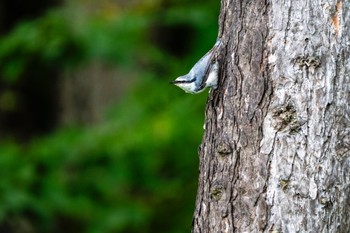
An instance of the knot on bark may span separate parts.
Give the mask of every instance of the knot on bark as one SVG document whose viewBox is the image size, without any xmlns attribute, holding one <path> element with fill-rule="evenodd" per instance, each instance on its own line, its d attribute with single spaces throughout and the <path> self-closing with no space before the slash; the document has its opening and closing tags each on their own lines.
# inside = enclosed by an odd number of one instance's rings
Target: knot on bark
<svg viewBox="0 0 350 233">
<path fill-rule="evenodd" d="M 323 208 L 330 208 L 332 205 L 332 200 L 330 198 L 326 197 L 321 197 L 319 201 Z"/>
<path fill-rule="evenodd" d="M 321 204 L 322 208 L 332 208 L 334 200 L 334 196 L 331 194 L 333 193 L 329 191 L 331 190 L 323 189 L 319 194 L 319 203 Z"/>
<path fill-rule="evenodd" d="M 310 68 L 308 67 L 318 68 L 321 64 L 320 58 L 317 56 L 299 56 L 295 58 L 294 62 L 301 67 L 303 67 Z"/>
<path fill-rule="evenodd" d="M 222 184 L 218 183 L 216 184 L 215 184 L 211 187 L 210 192 L 210 199 L 213 201 L 218 201 L 222 198 L 224 190 L 224 186 Z"/>
<path fill-rule="evenodd" d="M 289 178 L 280 178 L 279 181 L 279 185 L 283 191 L 285 191 L 287 187 L 289 182 Z"/>
<path fill-rule="evenodd" d="M 226 156 L 231 153 L 232 153 L 232 149 L 230 145 L 229 144 L 225 142 L 222 142 L 218 144 L 216 150 L 217 153 L 215 153 L 219 156 Z"/>
<path fill-rule="evenodd" d="M 273 109 L 272 116 L 274 120 L 273 125 L 273 127 L 278 131 L 289 130 L 289 132 L 294 133 L 300 130 L 300 129 L 303 124 L 303 122 L 298 120 L 297 113 L 293 105 L 289 104 L 285 105 L 287 106 L 283 106 L 274 110 Z"/>
</svg>

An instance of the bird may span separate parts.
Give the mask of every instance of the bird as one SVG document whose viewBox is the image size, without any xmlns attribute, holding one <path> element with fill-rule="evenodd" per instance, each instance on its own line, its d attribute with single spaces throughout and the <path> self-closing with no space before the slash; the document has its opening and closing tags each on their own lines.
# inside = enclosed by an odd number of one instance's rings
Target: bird
<svg viewBox="0 0 350 233">
<path fill-rule="evenodd" d="M 221 40 L 217 40 L 213 48 L 208 51 L 191 69 L 187 75 L 180 76 L 170 83 L 175 85 L 181 88 L 187 93 L 195 94 L 203 91 L 207 88 L 211 88 L 215 89 L 217 88 L 219 72 L 219 61 L 217 57 L 218 50 L 222 43 Z"/>
</svg>

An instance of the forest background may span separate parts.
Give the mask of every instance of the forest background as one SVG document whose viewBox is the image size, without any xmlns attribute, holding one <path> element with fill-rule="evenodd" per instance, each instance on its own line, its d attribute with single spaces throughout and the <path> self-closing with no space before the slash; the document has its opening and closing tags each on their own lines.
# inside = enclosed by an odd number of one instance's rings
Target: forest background
<svg viewBox="0 0 350 233">
<path fill-rule="evenodd" d="M 175 78 L 188 72 L 194 63 L 212 47 L 216 39 L 220 2 L 207 0 L 65 0 L 36 1 L 6 0 L 0 2 L 0 232 L 13 233 L 69 232 L 103 233 L 122 232 L 135 233 L 158 232 L 177 233 L 190 231 L 198 179 L 198 160 L 197 149 L 202 139 L 205 107 L 207 92 L 196 95 L 186 94 L 178 88 L 169 84 Z"/>
</svg>

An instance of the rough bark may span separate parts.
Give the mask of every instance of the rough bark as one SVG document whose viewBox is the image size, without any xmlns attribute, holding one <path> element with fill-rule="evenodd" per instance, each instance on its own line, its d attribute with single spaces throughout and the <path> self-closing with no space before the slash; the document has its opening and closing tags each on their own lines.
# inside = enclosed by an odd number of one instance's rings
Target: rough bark
<svg viewBox="0 0 350 233">
<path fill-rule="evenodd" d="M 202 144 L 199 148 L 200 164 L 199 184 L 192 232 L 350 232 L 350 101 L 350 1 L 321 0 L 257 1 L 241 0 L 221 0 L 220 29 L 219 34 L 226 48 L 222 53 L 224 58 L 218 91 L 213 91 L 208 98 L 206 113 L 205 131 Z"/>
</svg>

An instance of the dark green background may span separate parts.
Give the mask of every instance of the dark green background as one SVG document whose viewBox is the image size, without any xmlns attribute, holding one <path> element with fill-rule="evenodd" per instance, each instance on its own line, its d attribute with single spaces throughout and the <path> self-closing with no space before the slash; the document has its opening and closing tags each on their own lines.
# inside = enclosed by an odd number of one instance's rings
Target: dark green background
<svg viewBox="0 0 350 233">
<path fill-rule="evenodd" d="M 207 91 L 198 95 L 186 94 L 178 88 L 169 84 L 171 80 L 188 72 L 192 65 L 215 44 L 220 1 L 209 0 L 99 1 L 95 0 L 56 2 L 43 6 L 36 1 L 17 2 L 13 0 L 1 3 L 2 22 L 0 32 L 0 232 L 8 233 L 55 232 L 76 233 L 80 232 L 99 233 L 125 232 L 130 233 L 164 232 L 177 233 L 190 231 L 198 179 L 198 160 L 197 149 L 203 134 L 204 114 Z M 122 71 L 127 88 L 103 110 L 103 119 L 96 122 L 74 120 L 62 123 L 59 119 L 59 100 L 57 96 L 60 81 L 64 73 L 87 69 L 95 61 Z"/>
</svg>

